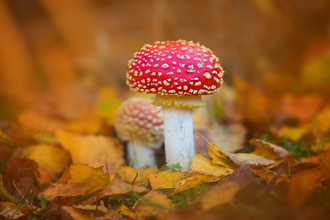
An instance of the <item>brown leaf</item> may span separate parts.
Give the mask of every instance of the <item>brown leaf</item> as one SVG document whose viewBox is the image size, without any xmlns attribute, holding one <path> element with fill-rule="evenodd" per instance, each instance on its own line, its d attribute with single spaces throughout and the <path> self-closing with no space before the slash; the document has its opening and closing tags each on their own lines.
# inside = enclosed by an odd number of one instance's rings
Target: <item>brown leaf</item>
<svg viewBox="0 0 330 220">
<path fill-rule="evenodd" d="M 309 195 L 315 190 L 317 182 L 319 181 L 321 176 L 321 172 L 318 170 L 314 170 L 307 172 L 298 174 L 294 177 L 291 179 L 288 195 L 288 203 L 292 209 L 297 210 L 305 203 L 308 198 Z"/>
<path fill-rule="evenodd" d="M 152 191 L 141 198 L 136 202 L 135 211 L 142 214 L 144 216 L 160 215 L 164 214 L 168 212 L 175 207 L 175 206 L 170 199 L 168 199 L 166 195 L 155 191 Z"/>
<path fill-rule="evenodd" d="M 17 219 L 23 216 L 25 216 L 25 214 L 21 212 L 19 208 L 15 206 L 6 206 L 5 208 L 0 211 L 0 216 L 2 216 L 6 218 L 7 219 Z"/>
<path fill-rule="evenodd" d="M 64 183 L 60 183 L 53 187 L 49 187 L 44 193 L 44 196 L 49 198 L 50 201 L 57 197 L 75 197 L 83 194 L 84 184 L 82 183 L 68 183 L 62 184 Z"/>
<path fill-rule="evenodd" d="M 229 202 L 233 199 L 235 195 L 239 190 L 239 186 L 236 184 L 229 182 L 226 183 L 215 187 L 214 187 L 206 192 L 200 199 L 199 202 L 200 203 L 203 210 L 208 210 L 221 205 Z"/>
<path fill-rule="evenodd" d="M 243 188 L 254 180 L 255 178 L 251 169 L 249 165 L 244 165 L 242 166 L 241 166 L 235 170 L 234 171 L 231 175 L 224 179 L 218 182 L 216 185 L 221 185 L 226 183 L 229 182 L 237 185 L 239 189 L 241 189 Z"/>
<path fill-rule="evenodd" d="M 279 166 L 277 165 L 282 164 L 290 166 L 295 166 L 299 164 L 299 163 L 293 155 L 292 153 L 288 153 L 285 157 L 280 159 L 275 162 L 277 163 L 272 164 L 266 168 L 271 169 L 274 167 Z"/>
<path fill-rule="evenodd" d="M 255 145 L 255 151 L 251 153 L 259 156 L 264 157 L 271 160 L 277 160 L 277 159 L 285 157 L 289 152 L 283 148 L 279 146 L 273 144 L 262 140 L 260 139 L 253 139 L 249 140 L 249 143 Z"/>
<path fill-rule="evenodd" d="M 275 163 L 275 161 L 274 160 L 270 160 L 266 158 L 259 156 L 251 154 L 245 153 L 235 153 L 237 154 L 230 153 L 226 153 L 232 161 L 236 164 L 240 166 L 248 164 L 248 165 L 261 166 L 267 166 Z"/>
<path fill-rule="evenodd" d="M 3 181 L 5 188 L 9 191 L 17 192 L 17 191 L 13 184 L 14 180 L 16 183 L 20 182 L 21 178 L 32 178 L 31 181 L 33 181 L 31 186 L 35 184 L 37 185 L 37 182 L 34 182 L 38 179 L 39 175 L 38 170 L 38 165 L 35 161 L 25 158 L 10 158 L 3 173 L 2 172 Z M 29 183 L 31 183 L 30 180 Z"/>
</svg>

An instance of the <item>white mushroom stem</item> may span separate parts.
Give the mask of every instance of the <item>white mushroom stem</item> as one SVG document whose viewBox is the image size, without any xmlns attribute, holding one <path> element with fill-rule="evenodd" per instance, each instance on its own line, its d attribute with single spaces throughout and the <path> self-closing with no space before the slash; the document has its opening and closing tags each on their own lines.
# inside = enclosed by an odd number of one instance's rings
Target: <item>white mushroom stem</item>
<svg viewBox="0 0 330 220">
<path fill-rule="evenodd" d="M 131 160 L 134 154 L 133 164 L 133 168 L 137 169 L 144 166 L 153 166 L 157 165 L 155 153 L 155 149 L 147 147 L 143 144 L 139 143 L 134 143 L 134 144 L 129 142 L 127 145 L 127 155 L 128 161 L 132 161 Z"/>
<path fill-rule="evenodd" d="M 193 157 L 195 156 L 195 151 L 193 134 L 192 111 L 193 108 L 197 108 L 206 105 L 202 101 L 200 96 L 164 96 L 157 94 L 153 105 L 163 106 L 164 139 L 165 145 L 166 161 L 170 167 L 173 164 L 180 163 L 183 172 L 187 172 Z"/>
<path fill-rule="evenodd" d="M 178 107 L 171 105 L 173 106 L 163 106 L 164 130 L 165 151 L 166 155 L 166 161 L 170 167 L 173 164 L 180 163 L 183 172 L 187 172 L 191 162 L 193 156 L 195 156 L 195 151 L 193 133 L 192 112 L 192 108 L 184 108 Z"/>
</svg>

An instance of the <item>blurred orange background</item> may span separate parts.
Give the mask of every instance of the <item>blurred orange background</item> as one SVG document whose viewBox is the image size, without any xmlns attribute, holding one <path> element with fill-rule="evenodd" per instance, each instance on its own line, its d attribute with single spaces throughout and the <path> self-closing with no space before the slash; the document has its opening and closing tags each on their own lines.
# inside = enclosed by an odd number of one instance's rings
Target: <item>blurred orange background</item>
<svg viewBox="0 0 330 220">
<path fill-rule="evenodd" d="M 231 86 L 234 76 L 238 75 L 256 87 L 275 96 L 291 90 L 297 90 L 297 84 L 303 84 L 299 91 L 315 92 L 326 95 L 330 81 L 330 14 L 330 1 L 326 0 L 303 1 L 295 0 L 254 0 L 244 1 L 222 0 L 109 0 L 72 0 L 68 1 L 48 0 L 32 0 L 28 1 L 10 0 L 0 0 L 0 108 L 1 118 L 5 118 L 18 111 L 27 107 L 43 115 L 72 120 L 81 115 L 85 107 L 96 103 L 100 96 L 100 88 L 109 87 L 113 89 L 114 96 L 123 99 L 132 94 L 124 82 L 128 59 L 145 44 L 161 40 L 176 40 L 181 39 L 199 42 L 209 48 L 218 56 L 225 71 L 225 83 Z"/>
</svg>

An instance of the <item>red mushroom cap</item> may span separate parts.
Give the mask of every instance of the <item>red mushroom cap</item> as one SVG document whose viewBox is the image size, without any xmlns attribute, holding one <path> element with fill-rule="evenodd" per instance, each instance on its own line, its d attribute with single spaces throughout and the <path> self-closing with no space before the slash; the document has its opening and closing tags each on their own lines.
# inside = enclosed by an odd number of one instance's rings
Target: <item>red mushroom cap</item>
<svg viewBox="0 0 330 220">
<path fill-rule="evenodd" d="M 203 46 L 182 40 L 175 41 L 157 42 L 151 45 L 146 45 L 134 55 L 133 59 L 129 61 L 127 76 L 127 83 L 132 91 L 146 93 L 158 93 L 162 95 L 191 96 L 194 95 L 206 95 L 218 92 L 223 81 L 222 77 L 224 72 L 219 63 L 219 59 L 213 54 L 211 50 Z"/>
<path fill-rule="evenodd" d="M 139 97 L 133 97 L 122 103 L 117 112 L 115 121 L 114 125 L 118 135 L 122 140 L 131 142 L 131 136 L 134 142 L 137 142 L 147 147 L 154 148 L 159 146 L 163 141 L 163 113 L 161 108 L 157 106 L 153 106 L 151 103 L 151 100 L 145 98 Z"/>
</svg>

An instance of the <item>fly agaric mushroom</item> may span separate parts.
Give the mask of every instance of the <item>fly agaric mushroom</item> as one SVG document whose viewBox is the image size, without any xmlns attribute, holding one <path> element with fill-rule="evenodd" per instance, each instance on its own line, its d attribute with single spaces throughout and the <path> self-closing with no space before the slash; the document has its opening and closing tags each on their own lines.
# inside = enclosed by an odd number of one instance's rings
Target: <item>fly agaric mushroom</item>
<svg viewBox="0 0 330 220">
<path fill-rule="evenodd" d="M 116 131 L 120 139 L 128 142 L 127 147 L 127 159 L 130 161 L 134 154 L 133 167 L 136 169 L 147 165 L 152 166 L 156 165 L 155 150 L 161 148 L 163 141 L 163 114 L 160 107 L 152 105 L 150 100 L 142 97 L 134 97 L 122 103 L 117 112 L 114 125 Z"/>
<path fill-rule="evenodd" d="M 176 163 L 180 163 L 183 171 L 187 171 L 195 152 L 193 136 L 192 113 L 192 108 L 197 108 L 205 105 L 201 99 L 201 95 L 209 95 L 218 92 L 223 81 L 222 77 L 224 72 L 219 63 L 219 59 L 214 55 L 210 49 L 195 43 L 182 40 L 175 41 L 157 42 L 151 45 L 145 45 L 141 50 L 134 54 L 134 57 L 128 62 L 128 70 L 126 74 L 126 81 L 131 90 L 136 92 L 157 94 L 153 105 L 159 106 L 163 106 L 165 148 L 166 160 L 171 164 Z"/>
</svg>

